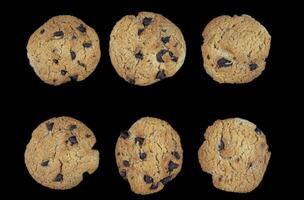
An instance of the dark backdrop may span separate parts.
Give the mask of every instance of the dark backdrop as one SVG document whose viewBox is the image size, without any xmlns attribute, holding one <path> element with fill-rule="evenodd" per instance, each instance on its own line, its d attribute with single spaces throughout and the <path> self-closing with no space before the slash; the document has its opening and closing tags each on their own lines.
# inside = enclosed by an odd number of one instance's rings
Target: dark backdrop
<svg viewBox="0 0 304 200">
<path fill-rule="evenodd" d="M 282 50 L 284 44 L 282 28 L 282 11 L 286 6 L 279 3 L 274 6 L 263 1 L 217 1 L 211 2 L 160 0 L 148 1 L 144 0 L 106 1 L 56 1 L 27 2 L 17 3 L 8 9 L 12 10 L 3 16 L 4 21 L 8 22 L 9 33 L 12 37 L 5 49 L 9 52 L 8 73 L 3 73 L 1 77 L 8 79 L 2 84 L 6 102 L 3 109 L 9 111 L 5 116 L 4 126 L 8 127 L 7 131 L 12 138 L 1 142 L 9 147 L 8 169 L 4 174 L 10 184 L 9 190 L 15 189 L 10 194 L 20 194 L 25 197 L 36 198 L 75 198 L 85 194 L 98 197 L 133 199 L 170 199 L 186 196 L 192 199 L 214 198 L 237 199 L 258 199 L 271 196 L 275 193 L 283 192 L 282 174 L 282 157 L 285 152 L 282 148 L 284 137 L 282 118 L 286 103 L 280 97 L 288 92 L 281 79 L 287 79 L 282 61 Z M 147 87 L 140 87 L 128 84 L 117 75 L 111 64 L 108 52 L 109 35 L 116 22 L 126 14 L 135 14 L 140 11 L 150 11 L 162 14 L 176 24 L 182 30 L 187 46 L 187 55 L 183 66 L 175 76 Z M 93 175 L 85 176 L 83 182 L 75 188 L 65 191 L 50 190 L 36 183 L 28 173 L 24 163 L 24 150 L 31 137 L 31 132 L 43 121 L 53 117 L 63 115 L 70 116 L 80 120 L 93 130 L 97 138 L 96 149 L 100 150 L 100 166 Z M 217 119 L 223 119 L 229 117 L 239 117 L 247 119 L 258 125 L 266 135 L 272 154 L 264 179 L 256 190 L 247 194 L 238 194 L 223 192 L 213 187 L 211 176 L 201 170 L 197 157 L 197 151 L 202 143 L 204 130 Z M 114 151 L 117 138 L 121 129 L 127 129 L 138 119 L 145 116 L 153 116 L 168 121 L 180 135 L 184 153 L 184 162 L 181 173 L 159 193 L 142 197 L 131 192 L 127 183 L 119 175 L 116 165 Z M 206 24 L 215 17 L 224 14 L 249 14 L 264 25 L 272 36 L 271 49 L 266 68 L 262 75 L 250 83 L 241 85 L 225 85 L 214 82 L 204 71 L 200 47 L 202 43 L 201 33 Z M 45 84 L 37 77 L 29 64 L 26 54 L 27 40 L 36 29 L 50 18 L 59 14 L 68 14 L 76 16 L 95 29 L 99 35 L 101 43 L 101 60 L 95 71 L 84 82 L 69 83 L 56 87 Z M 2 28 L 3 35 L 9 34 Z"/>
</svg>

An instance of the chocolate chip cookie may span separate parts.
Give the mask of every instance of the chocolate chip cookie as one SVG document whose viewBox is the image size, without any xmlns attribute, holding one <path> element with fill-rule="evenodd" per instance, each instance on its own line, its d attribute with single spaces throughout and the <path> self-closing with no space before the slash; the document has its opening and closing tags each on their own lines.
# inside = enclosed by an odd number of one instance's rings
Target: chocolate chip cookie
<svg viewBox="0 0 304 200">
<path fill-rule="evenodd" d="M 33 33 L 29 39 L 27 47 L 27 53 L 30 63 L 38 77 L 47 84 L 58 85 L 71 81 L 81 81 L 88 77 L 95 69 L 100 59 L 100 49 L 98 36 L 94 30 L 79 19 L 75 17 L 67 15 L 59 15 L 61 16 L 56 16 L 50 19 Z"/>
<path fill-rule="evenodd" d="M 266 138 L 262 131 L 254 124 L 246 120 L 238 118 L 232 118 L 228 119 L 215 121 L 213 125 L 208 127 L 204 135 L 205 140 L 198 152 L 198 157 L 202 170 L 212 175 L 213 183 L 214 186 L 219 189 L 230 192 L 246 193 L 255 189 L 262 180 L 268 164 L 271 154 L 268 148 Z"/>
<path fill-rule="evenodd" d="M 135 122 L 128 131 L 122 131 L 116 145 L 115 155 L 120 175 L 129 182 L 132 192 L 143 195 L 154 193 L 162 190 L 165 185 L 177 176 L 181 169 L 183 157 L 183 152 L 179 136 L 175 130 L 166 122 L 156 118 L 148 117 L 144 117 Z"/>
<path fill-rule="evenodd" d="M 251 82 L 261 74 L 265 68 L 266 62 L 265 60 L 268 56 L 270 48 L 271 37 L 264 26 L 262 25 L 253 18 L 247 15 L 237 16 L 232 17 L 224 15 L 216 18 L 209 22 L 202 34 L 204 41 L 201 47 L 204 63 L 204 67 L 207 73 L 216 81 L 220 83 L 236 83 L 238 84 Z"/>
<path fill-rule="evenodd" d="M 52 118 L 40 124 L 32 133 L 32 137 L 25 150 L 25 163 L 29 173 L 37 182 L 49 188 L 62 190 L 74 187 L 82 181 L 83 177 L 83 173 L 87 172 L 91 174 L 98 168 L 99 162 L 99 152 L 92 149 L 96 141 L 94 134 L 85 124 L 75 119 L 68 117 L 59 117 L 55 118 Z"/>
<path fill-rule="evenodd" d="M 186 53 L 186 45 L 182 34 L 178 27 L 160 14 L 149 12 L 140 12 L 137 16 L 131 15 L 126 16 L 116 23 L 111 33 L 110 40 L 110 49 L 109 49 L 111 61 L 117 73 L 125 80 L 132 84 L 143 86 L 149 85 L 166 78 L 173 76 L 181 67 L 184 61 Z"/>
</svg>

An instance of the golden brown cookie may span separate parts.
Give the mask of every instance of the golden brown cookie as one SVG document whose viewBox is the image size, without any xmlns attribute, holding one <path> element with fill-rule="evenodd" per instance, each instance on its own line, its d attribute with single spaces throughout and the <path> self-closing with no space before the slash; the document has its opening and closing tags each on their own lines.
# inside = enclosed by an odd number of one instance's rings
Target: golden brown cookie
<svg viewBox="0 0 304 200">
<path fill-rule="evenodd" d="M 55 118 L 52 118 L 42 123 L 33 131 L 31 139 L 26 148 L 25 155 L 25 164 L 31 176 L 40 184 L 53 189 L 58 189 L 60 190 L 69 189 L 79 184 L 83 178 L 83 173 L 87 172 L 91 174 L 98 168 L 99 162 L 99 152 L 92 149 L 96 141 L 94 134 L 88 127 L 78 120 L 68 117 L 59 117 Z"/>
<path fill-rule="evenodd" d="M 68 15 L 59 15 L 50 19 L 33 33 L 28 41 L 27 50 L 27 54 L 31 65 L 39 78 L 46 83 L 53 85 L 59 85 L 67 82 L 71 80 L 76 81 L 81 81 L 88 77 L 95 69 L 100 59 L 100 49 L 98 36 L 94 30 L 78 18 Z"/>
<path fill-rule="evenodd" d="M 255 189 L 262 180 L 268 164 L 271 154 L 268 148 L 266 138 L 262 131 L 254 124 L 246 120 L 238 118 L 232 118 L 228 119 L 215 121 L 213 125 L 208 127 L 204 135 L 205 140 L 198 152 L 198 157 L 202 170 L 212 175 L 213 185 L 217 188 L 225 191 L 243 193 L 249 192 Z"/>
<path fill-rule="evenodd" d="M 182 34 L 178 27 L 160 14 L 149 12 L 140 12 L 137 16 L 131 15 L 126 16 L 116 23 L 111 33 L 110 40 L 110 48 L 109 50 L 112 64 L 118 74 L 129 83 L 142 86 L 149 85 L 165 78 L 173 76 L 180 68 L 184 61 L 186 53 L 186 45 Z"/>
<path fill-rule="evenodd" d="M 207 73 L 216 81 L 220 83 L 247 83 L 258 77 L 262 72 L 265 69 L 266 61 L 265 61 L 268 56 L 270 48 L 271 37 L 263 25 L 262 25 L 253 18 L 247 15 L 237 16 L 236 15 L 232 17 L 224 15 L 211 20 L 205 28 L 202 34 L 204 41 L 201 48 L 204 62 L 204 67 Z"/>
<path fill-rule="evenodd" d="M 128 131 L 123 131 L 118 139 L 115 152 L 117 165 L 120 173 L 123 178 L 129 182 L 132 191 L 135 193 L 144 195 L 154 193 L 162 190 L 165 185 L 177 176 L 181 169 L 183 158 L 183 152 L 179 136 L 175 130 L 166 122 L 156 118 L 148 117 L 144 117 L 135 122 Z"/>
</svg>

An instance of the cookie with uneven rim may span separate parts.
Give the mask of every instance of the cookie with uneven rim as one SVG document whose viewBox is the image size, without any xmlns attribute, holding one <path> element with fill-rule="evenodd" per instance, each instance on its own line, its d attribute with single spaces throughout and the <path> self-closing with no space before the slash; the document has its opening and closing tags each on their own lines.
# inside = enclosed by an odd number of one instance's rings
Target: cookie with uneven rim
<svg viewBox="0 0 304 200">
<path fill-rule="evenodd" d="M 266 62 L 265 60 L 268 56 L 270 48 L 271 37 L 263 25 L 262 25 L 253 18 L 247 15 L 237 16 L 232 17 L 224 15 L 211 20 L 205 28 L 202 34 L 204 41 L 201 48 L 204 62 L 204 67 L 207 73 L 216 81 L 220 83 L 247 83 L 253 80 L 259 76 L 265 68 Z"/>
<path fill-rule="evenodd" d="M 268 164 L 271 154 L 268 148 L 266 138 L 262 131 L 254 124 L 246 120 L 238 118 L 232 118 L 228 119 L 215 121 L 213 125 L 208 127 L 204 135 L 205 140 L 198 152 L 198 157 L 202 170 L 212 175 L 213 185 L 217 188 L 225 191 L 243 193 L 249 192 L 255 189 L 262 180 Z"/>
<path fill-rule="evenodd" d="M 127 15 L 118 21 L 111 32 L 109 50 L 112 64 L 118 74 L 129 83 L 142 86 L 149 85 L 165 78 L 173 76 L 180 68 L 184 62 L 186 51 L 186 45 L 182 34 L 178 27 L 164 17 L 162 15 L 150 12 L 140 12 L 137 16 L 131 15 Z"/>
<path fill-rule="evenodd" d="M 47 84 L 58 85 L 71 81 L 81 81 L 88 77 L 95 69 L 100 59 L 100 52 L 99 39 L 97 34 L 94 30 L 79 19 L 75 17 L 67 15 L 59 15 L 50 19 L 34 32 L 29 39 L 27 47 L 27 53 L 30 63 L 38 77 Z"/>
<path fill-rule="evenodd" d="M 134 193 L 145 195 L 157 192 L 163 189 L 164 185 L 174 179 L 181 170 L 183 158 L 183 152 L 179 136 L 175 130 L 166 122 L 156 118 L 148 117 L 144 117 L 135 122 L 128 131 L 122 131 L 116 145 L 115 155 L 120 175 L 129 182 L 131 189 Z"/>
<path fill-rule="evenodd" d="M 42 123 L 33 131 L 31 140 L 26 147 L 25 156 L 25 163 L 29 173 L 40 184 L 53 189 L 61 189 L 59 190 L 69 189 L 79 184 L 83 179 L 83 173 L 87 172 L 91 174 L 98 168 L 99 162 L 99 152 L 92 149 L 96 141 L 94 134 L 85 124 L 75 119 L 68 117 L 58 117 L 56 118 L 52 118 Z"/>
</svg>

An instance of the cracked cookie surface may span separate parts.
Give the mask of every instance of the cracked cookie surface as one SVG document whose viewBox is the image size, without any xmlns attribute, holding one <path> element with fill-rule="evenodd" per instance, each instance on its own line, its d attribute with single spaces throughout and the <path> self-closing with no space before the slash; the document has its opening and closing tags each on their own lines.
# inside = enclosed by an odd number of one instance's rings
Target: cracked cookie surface
<svg viewBox="0 0 304 200">
<path fill-rule="evenodd" d="M 91 174 L 98 168 L 99 162 L 99 152 L 92 149 L 96 141 L 94 134 L 88 127 L 78 120 L 68 117 L 59 117 L 55 118 L 52 118 L 42 123 L 33 131 L 31 139 L 26 148 L 25 155 L 25 163 L 29 173 L 40 184 L 53 189 L 61 189 L 59 190 L 69 189 L 79 184 L 83 178 L 83 173 L 87 172 Z"/>
<path fill-rule="evenodd" d="M 238 118 L 232 118 L 228 119 L 215 121 L 213 125 L 208 127 L 204 135 L 205 140 L 198 152 L 198 157 L 202 170 L 212 175 L 213 185 L 217 188 L 225 191 L 232 192 L 244 193 L 252 191 L 258 186 L 262 179 L 267 167 L 271 154 L 268 148 L 266 138 L 262 131 L 254 124 L 246 120 Z"/>
<path fill-rule="evenodd" d="M 175 130 L 166 122 L 156 118 L 148 117 L 144 117 L 135 122 L 128 131 L 122 131 L 116 145 L 115 155 L 120 175 L 129 182 L 132 191 L 135 193 L 144 195 L 154 193 L 162 190 L 165 185 L 177 176 L 181 169 L 183 158 L 183 152 L 179 136 Z"/>
<path fill-rule="evenodd" d="M 211 20 L 205 28 L 202 34 L 204 41 L 201 47 L 204 63 L 204 67 L 207 73 L 216 81 L 220 83 L 247 83 L 253 80 L 259 76 L 265 68 L 266 62 L 265 60 L 268 56 L 270 48 L 271 37 L 264 26 L 248 15 L 236 16 L 231 17 L 226 15 L 223 15 Z"/>
<path fill-rule="evenodd" d="M 30 63 L 38 77 L 45 83 L 53 85 L 59 85 L 71 81 L 81 81 L 88 77 L 95 69 L 100 59 L 100 52 L 99 39 L 97 34 L 94 30 L 79 19 L 75 17 L 67 15 L 59 15 L 50 19 L 34 32 L 29 39 L 27 46 L 27 53 Z"/>
<path fill-rule="evenodd" d="M 184 62 L 186 51 L 186 45 L 182 34 L 178 27 L 164 17 L 162 15 L 150 12 L 140 12 L 137 16 L 131 15 L 126 16 L 116 23 L 111 33 L 110 40 L 110 47 L 109 49 L 111 61 L 113 66 L 120 77 L 132 84 L 143 86 L 152 84 L 158 81 L 174 75 L 180 68 Z"/>
</svg>

